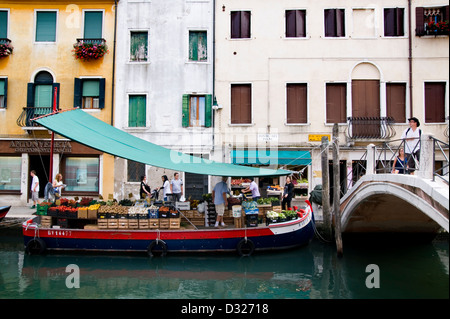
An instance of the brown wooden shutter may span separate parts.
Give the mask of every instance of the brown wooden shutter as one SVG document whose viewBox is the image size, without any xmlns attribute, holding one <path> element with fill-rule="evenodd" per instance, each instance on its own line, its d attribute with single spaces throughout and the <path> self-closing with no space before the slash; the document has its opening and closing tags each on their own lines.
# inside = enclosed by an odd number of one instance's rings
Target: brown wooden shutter
<svg viewBox="0 0 450 319">
<path fill-rule="evenodd" d="M 346 123 L 346 84 L 340 83 L 330 83 L 326 85 L 326 123 Z"/>
<path fill-rule="evenodd" d="M 334 37 L 335 35 L 335 10 L 333 9 L 326 9 L 325 11 L 324 9 L 325 25 L 325 37 Z"/>
<path fill-rule="evenodd" d="M 240 15 L 240 11 L 234 11 L 236 12 L 231 12 L 231 38 L 240 38 L 240 33 L 241 25 L 240 20 L 241 22 Z"/>
<path fill-rule="evenodd" d="M 387 116 L 393 118 L 396 123 L 406 123 L 406 83 L 386 83 L 386 98 Z"/>
<path fill-rule="evenodd" d="M 242 11 L 241 14 L 241 38 L 250 38 L 250 34 L 251 26 L 250 27 L 251 19 L 250 21 L 251 17 L 250 11 Z"/>
<path fill-rule="evenodd" d="M 446 84 L 442 82 L 435 82 L 431 83 L 425 83 L 425 123 L 441 123 L 445 122 L 445 88 Z"/>
<path fill-rule="evenodd" d="M 416 7 L 416 36 L 419 36 L 424 34 L 424 8 L 422 7 Z"/>
<path fill-rule="evenodd" d="M 380 87 L 379 80 L 352 80 L 352 117 L 380 117 L 380 110 L 379 87 Z"/>
<path fill-rule="evenodd" d="M 336 9 L 336 36 L 339 37 L 344 37 L 345 35 L 345 10 L 343 9 Z"/>
<path fill-rule="evenodd" d="M 295 14 L 295 10 L 286 10 L 285 13 L 286 33 L 286 37 L 294 37 L 296 36 L 295 23 L 295 18 L 296 18 Z"/>
<path fill-rule="evenodd" d="M 290 124 L 307 123 L 307 84 L 287 84 L 287 123 Z"/>
<path fill-rule="evenodd" d="M 251 84 L 232 84 L 231 87 L 231 124 L 251 124 Z"/>
</svg>

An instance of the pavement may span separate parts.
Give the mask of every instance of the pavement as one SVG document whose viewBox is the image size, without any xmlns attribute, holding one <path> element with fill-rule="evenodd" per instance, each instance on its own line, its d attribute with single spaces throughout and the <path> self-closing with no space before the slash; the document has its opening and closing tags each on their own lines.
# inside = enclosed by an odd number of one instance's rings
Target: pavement
<svg viewBox="0 0 450 319">
<path fill-rule="evenodd" d="M 11 206 L 11 207 L 5 218 L 6 219 L 14 218 L 15 219 L 28 219 L 34 217 L 33 213 L 35 213 L 37 209 L 33 209 L 29 208 L 32 206 Z"/>
</svg>

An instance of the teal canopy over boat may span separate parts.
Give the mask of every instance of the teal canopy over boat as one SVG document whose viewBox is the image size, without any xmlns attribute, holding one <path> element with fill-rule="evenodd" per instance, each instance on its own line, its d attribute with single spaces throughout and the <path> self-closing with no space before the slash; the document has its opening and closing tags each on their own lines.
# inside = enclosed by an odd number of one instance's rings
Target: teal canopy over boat
<svg viewBox="0 0 450 319">
<path fill-rule="evenodd" d="M 200 174 L 218 176 L 241 177 L 280 176 L 292 174 L 288 170 L 251 167 L 219 162 L 203 159 L 172 150 L 139 138 L 114 127 L 79 109 L 50 114 L 33 120 L 40 125 L 64 137 L 95 149 L 115 156 L 149 165 L 172 170 Z"/>
</svg>

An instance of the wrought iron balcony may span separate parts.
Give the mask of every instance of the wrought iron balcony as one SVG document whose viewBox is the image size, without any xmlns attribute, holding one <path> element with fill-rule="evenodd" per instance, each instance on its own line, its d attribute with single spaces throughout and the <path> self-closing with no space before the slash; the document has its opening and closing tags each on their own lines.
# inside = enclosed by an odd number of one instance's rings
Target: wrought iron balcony
<svg viewBox="0 0 450 319">
<path fill-rule="evenodd" d="M 10 44 L 11 42 L 11 40 L 7 38 L 0 38 L 0 44 Z"/>
<path fill-rule="evenodd" d="M 353 140 L 384 140 L 392 138 L 396 133 L 392 125 L 394 123 L 394 119 L 391 117 L 347 117 L 348 126 L 347 133 L 347 137 Z"/>
<path fill-rule="evenodd" d="M 43 115 L 49 114 L 53 112 L 53 108 L 51 107 L 25 107 L 16 122 L 19 127 L 30 129 L 37 129 L 39 126 L 30 120 Z"/>
<path fill-rule="evenodd" d="M 105 39 L 101 38 L 77 38 L 77 44 L 92 44 L 105 45 L 106 41 Z"/>
</svg>

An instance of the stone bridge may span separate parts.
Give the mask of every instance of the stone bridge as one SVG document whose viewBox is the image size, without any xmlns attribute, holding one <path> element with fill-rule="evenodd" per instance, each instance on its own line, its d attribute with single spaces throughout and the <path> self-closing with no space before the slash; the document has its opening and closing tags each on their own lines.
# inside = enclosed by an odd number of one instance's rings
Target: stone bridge
<svg viewBox="0 0 450 319">
<path fill-rule="evenodd" d="M 340 200 L 341 228 L 343 233 L 428 233 L 436 233 L 442 228 L 449 233 L 449 195 L 448 174 L 447 181 L 433 178 L 433 169 L 434 155 L 430 137 L 422 135 L 421 142 L 421 156 L 419 169 L 415 175 L 391 174 L 375 174 L 375 149 L 372 144 L 368 146 L 366 175 L 362 176 L 354 186 Z"/>
</svg>

